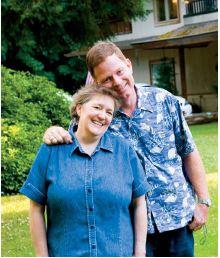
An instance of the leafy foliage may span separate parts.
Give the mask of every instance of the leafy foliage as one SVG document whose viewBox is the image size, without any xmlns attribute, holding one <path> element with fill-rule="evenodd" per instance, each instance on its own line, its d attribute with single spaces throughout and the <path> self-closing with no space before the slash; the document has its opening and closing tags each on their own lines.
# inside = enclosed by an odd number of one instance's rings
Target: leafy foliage
<svg viewBox="0 0 220 258">
<path fill-rule="evenodd" d="M 34 76 L 27 72 L 18 72 L 2 67 L 2 136 L 1 140 L 2 144 L 2 193 L 7 194 L 16 193 L 21 186 L 25 179 L 35 156 L 37 150 L 42 140 L 42 136 L 46 128 L 47 128 L 52 124 L 58 124 L 62 126 L 67 127 L 69 123 L 69 114 L 68 110 L 69 102 L 65 96 L 63 91 L 56 88 L 54 83 L 47 80 L 46 78 L 38 76 Z"/>
<path fill-rule="evenodd" d="M 56 81 L 57 85 L 68 90 L 71 93 L 85 82 L 86 74 L 86 69 L 84 57 L 66 58 L 64 55 L 74 50 L 78 50 L 83 47 L 87 47 L 96 41 L 102 39 L 106 39 L 114 35 L 111 30 L 109 21 L 114 19 L 127 21 L 128 20 L 145 17 L 148 12 L 144 8 L 144 0 L 122 0 L 118 1 L 112 0 L 80 0 L 68 1 L 64 0 L 60 1 L 56 0 L 38 1 L 30 0 L 26 1 L 10 0 L 2 0 L 2 61 L 5 66 L 17 70 L 29 71 L 32 73 L 45 76 L 50 80 Z"/>
</svg>

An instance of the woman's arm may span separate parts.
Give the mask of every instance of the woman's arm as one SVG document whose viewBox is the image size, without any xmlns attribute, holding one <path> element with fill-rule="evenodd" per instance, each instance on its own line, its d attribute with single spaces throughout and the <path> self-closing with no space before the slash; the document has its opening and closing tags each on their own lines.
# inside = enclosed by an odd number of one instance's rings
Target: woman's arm
<svg viewBox="0 0 220 258">
<path fill-rule="evenodd" d="M 44 216 L 45 206 L 39 204 L 31 200 L 30 201 L 30 208 L 29 213 L 30 223 L 30 227 L 33 244 L 36 252 L 36 256 L 44 257 L 48 257 L 48 251 L 46 233 L 46 229 L 45 220 Z"/>
<path fill-rule="evenodd" d="M 133 200 L 134 212 L 134 225 L 135 237 L 134 256 L 138 257 L 144 257 L 146 254 L 146 248 L 147 228 L 147 210 L 145 198 L 145 195 L 143 195 Z"/>
</svg>

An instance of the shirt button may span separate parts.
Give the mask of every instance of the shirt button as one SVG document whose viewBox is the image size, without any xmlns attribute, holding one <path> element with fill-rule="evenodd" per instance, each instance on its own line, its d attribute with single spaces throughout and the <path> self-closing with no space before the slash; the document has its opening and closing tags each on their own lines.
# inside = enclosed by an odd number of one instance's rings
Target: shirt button
<svg viewBox="0 0 220 258">
<path fill-rule="evenodd" d="M 88 189 L 88 193 L 91 193 L 93 191 L 90 189 Z"/>
<path fill-rule="evenodd" d="M 94 229 L 95 227 L 93 225 L 89 228 Z"/>
<path fill-rule="evenodd" d="M 89 209 L 92 213 L 93 210 L 94 209 L 90 207 Z"/>
<path fill-rule="evenodd" d="M 146 194 L 149 196 L 153 195 L 152 194 L 152 191 L 150 191 Z"/>
<path fill-rule="evenodd" d="M 96 249 L 96 245 L 92 245 L 92 249 Z"/>
</svg>

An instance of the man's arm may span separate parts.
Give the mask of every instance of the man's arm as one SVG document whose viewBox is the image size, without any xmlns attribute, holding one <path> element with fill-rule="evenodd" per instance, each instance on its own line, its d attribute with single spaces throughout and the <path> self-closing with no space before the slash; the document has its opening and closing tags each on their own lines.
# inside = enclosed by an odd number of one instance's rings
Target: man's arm
<svg viewBox="0 0 220 258">
<path fill-rule="evenodd" d="M 183 158 L 183 161 L 185 169 L 190 181 L 193 186 L 198 198 L 203 199 L 208 199 L 210 198 L 207 185 L 204 166 L 201 159 L 200 155 L 197 149 L 196 149 L 187 156 Z M 193 221 L 189 224 L 190 229 L 193 230 L 197 230 L 201 228 L 206 222 L 208 218 L 208 209 L 209 209 L 206 205 L 197 203 L 194 213 Z"/>
<path fill-rule="evenodd" d="M 134 256 L 137 257 L 145 257 L 146 255 L 146 247 L 147 227 L 147 211 L 145 197 L 144 195 L 134 199 L 133 203 L 134 207 L 134 234 L 135 238 L 134 251 Z"/>
<path fill-rule="evenodd" d="M 44 143 L 45 143 L 49 145 L 60 144 L 65 143 L 67 144 L 72 143 L 72 138 L 70 134 L 64 128 L 56 126 L 52 126 L 48 128 L 44 134 L 43 139 Z"/>
</svg>

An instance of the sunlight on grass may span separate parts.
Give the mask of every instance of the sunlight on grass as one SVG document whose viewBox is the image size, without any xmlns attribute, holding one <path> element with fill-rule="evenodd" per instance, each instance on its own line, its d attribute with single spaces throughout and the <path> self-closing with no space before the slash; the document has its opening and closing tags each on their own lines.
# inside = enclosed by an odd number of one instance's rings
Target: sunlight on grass
<svg viewBox="0 0 220 258">
<path fill-rule="evenodd" d="M 25 257 L 23 256 L 29 257 L 34 255 L 31 238 L 30 238 L 28 218 L 29 201 L 25 196 L 15 195 L 17 196 L 3 197 L 1 198 L 2 202 L 2 218 L 1 222 L 2 224 L 1 231 L 2 235 L 1 248 L 2 254 L 1 252 L 2 257 Z"/>
<path fill-rule="evenodd" d="M 27 208 L 29 204 L 29 199 L 27 198 L 23 198 L 25 199 L 20 198 L 20 196 L 13 196 L 13 198 L 11 197 L 4 197 L 4 205 L 2 207 L 3 214 L 11 213 L 16 212 L 14 213 L 18 213 L 22 212 L 27 211 Z M 9 200 L 10 198 L 10 202 Z"/>
</svg>

